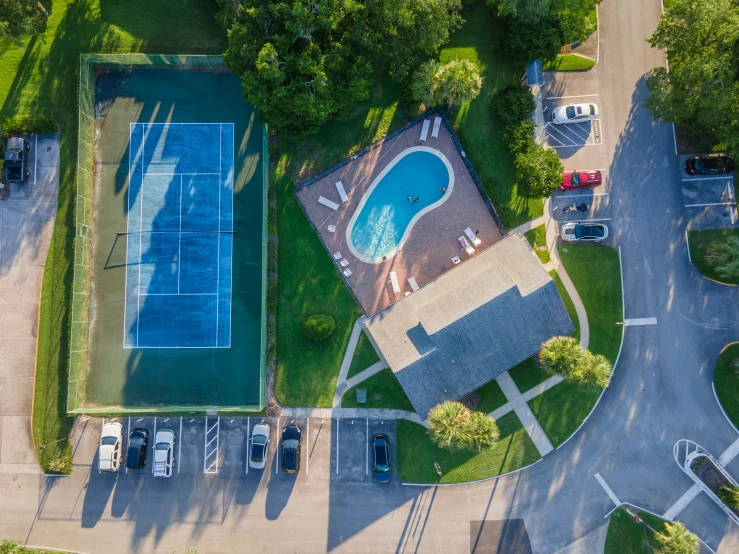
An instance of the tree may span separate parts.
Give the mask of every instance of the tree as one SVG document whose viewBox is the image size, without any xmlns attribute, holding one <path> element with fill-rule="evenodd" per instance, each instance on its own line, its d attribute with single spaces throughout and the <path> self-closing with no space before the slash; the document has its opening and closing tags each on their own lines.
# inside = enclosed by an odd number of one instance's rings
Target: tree
<svg viewBox="0 0 739 554">
<path fill-rule="evenodd" d="M 709 245 L 708 252 L 705 256 L 706 263 L 713 267 L 719 275 L 725 278 L 731 278 L 739 276 L 739 237 L 732 235 L 727 238 L 725 243 L 713 243 Z"/>
<path fill-rule="evenodd" d="M 548 15 L 551 5 L 550 0 L 486 0 L 488 7 L 494 10 L 501 17 L 516 17 L 522 20 L 528 20 L 539 19 Z"/>
<path fill-rule="evenodd" d="M 220 0 L 222 10 L 217 19 L 229 29 L 228 44 L 224 57 L 230 70 L 241 78 L 246 100 L 260 109 L 260 117 L 274 128 L 300 137 L 316 131 L 330 117 L 349 112 L 358 102 L 368 97 L 376 71 L 387 70 L 400 79 L 422 58 L 435 53 L 461 23 L 459 0 L 435 0 L 430 10 L 426 0 L 399 2 L 392 0 L 307 0 L 304 4 L 285 0 Z"/>
<path fill-rule="evenodd" d="M 478 451 L 491 446 L 499 439 L 500 432 L 495 421 L 481 412 L 472 412 L 465 406 L 459 402 L 453 401 L 447 401 L 432 408 L 428 413 L 429 433 L 432 439 L 438 446 L 452 450 L 467 449 L 477 449 Z"/>
<path fill-rule="evenodd" d="M 536 108 L 536 104 L 533 96 L 528 89 L 518 84 L 511 84 L 495 92 L 492 99 L 491 106 L 493 112 L 504 124 L 508 125 L 517 124 L 524 121 L 529 121 L 533 112 Z"/>
<path fill-rule="evenodd" d="M 679 522 L 665 524 L 666 533 L 657 533 L 656 537 L 660 545 L 658 552 L 666 554 L 698 554 L 700 550 L 699 542 L 696 536 L 685 528 L 683 524 Z"/>
<path fill-rule="evenodd" d="M 467 59 L 452 61 L 444 65 L 432 60 L 424 63 L 414 74 L 411 86 L 411 92 L 415 100 L 428 106 L 432 106 L 442 103 L 446 103 L 449 110 L 455 104 L 460 104 L 476 97 L 480 93 L 482 81 L 476 66 Z"/>
<path fill-rule="evenodd" d="M 541 18 L 529 20 L 516 17 L 508 20 L 507 32 L 503 41 L 503 52 L 512 59 L 524 63 L 528 63 L 535 59 L 546 61 L 555 59 L 564 41 L 557 20 L 549 15 Z"/>
<path fill-rule="evenodd" d="M 677 124 L 693 132 L 714 137 L 731 150 L 739 150 L 739 65 L 736 60 L 739 43 L 739 3 L 733 0 L 675 0 L 662 16 L 657 28 L 648 41 L 652 47 L 667 50 L 670 68 L 669 77 L 666 68 L 656 68 L 647 80 L 647 87 L 651 93 L 645 104 L 656 119 Z"/>
<path fill-rule="evenodd" d="M 595 355 L 588 351 L 585 351 L 585 355 L 581 361 L 575 368 L 572 375 L 572 379 L 588 387 L 605 388 L 608 386 L 612 370 L 612 366 L 605 356 L 599 354 Z"/>
<path fill-rule="evenodd" d="M 26 36 L 36 34 L 42 31 L 45 27 L 45 20 L 40 3 L 36 0 L 0 0 L 0 37 L 8 37 L 18 43 Z"/>
<path fill-rule="evenodd" d="M 461 403 L 453 401 L 447 401 L 432 408 L 428 413 L 429 433 L 432 439 L 438 446 L 455 450 L 466 448 L 471 445 L 470 428 L 467 424 L 471 418 L 470 410 Z"/>
<path fill-rule="evenodd" d="M 585 358 L 586 352 L 581 346 L 577 340 L 572 337 L 562 336 L 556 336 L 548 340 L 543 344 L 539 353 L 539 360 L 544 370 L 554 375 L 559 375 L 567 379 L 572 378 L 578 368 Z"/>
<path fill-rule="evenodd" d="M 530 197 L 541 198 L 549 197 L 561 184 L 564 169 L 556 152 L 551 149 L 546 149 L 532 141 L 530 147 L 520 152 L 516 155 L 514 163 L 518 181 L 523 187 L 524 194 Z"/>
</svg>

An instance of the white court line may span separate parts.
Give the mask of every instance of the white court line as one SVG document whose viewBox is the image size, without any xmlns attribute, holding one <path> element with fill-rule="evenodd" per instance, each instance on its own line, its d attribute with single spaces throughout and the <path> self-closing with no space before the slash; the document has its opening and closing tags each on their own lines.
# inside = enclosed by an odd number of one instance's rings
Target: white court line
<svg viewBox="0 0 739 554">
<path fill-rule="evenodd" d="M 215 342 L 215 346 L 218 347 L 219 329 L 219 314 L 220 304 L 218 300 L 218 295 L 220 288 L 220 267 L 221 263 L 220 252 L 220 245 L 221 239 L 220 235 L 221 227 L 221 197 L 220 184 L 218 190 L 218 225 L 217 246 L 217 278 L 216 282 L 217 286 L 216 311 Z M 219 125 L 219 182 L 222 171 L 222 125 Z"/>
<path fill-rule="evenodd" d="M 598 481 L 609 497 L 616 505 L 616 506 L 620 506 L 621 504 L 620 500 L 619 500 L 611 489 L 600 475 L 598 472 L 594 476 Z"/>
<path fill-rule="evenodd" d="M 249 457 L 250 447 L 249 443 L 250 429 L 250 417 L 247 417 L 247 421 L 246 444 L 246 462 L 245 466 L 246 470 L 245 472 L 248 476 L 249 468 Z M 264 454 L 265 458 L 268 452 L 269 444 L 266 444 L 266 451 Z"/>
<path fill-rule="evenodd" d="M 183 179 L 180 174 L 180 191 L 179 214 L 179 223 L 178 246 L 178 288 L 178 296 L 180 292 L 181 260 L 181 246 L 182 224 L 182 207 L 183 185 Z"/>
<path fill-rule="evenodd" d="M 368 427 L 368 417 L 366 420 L 366 434 L 367 438 L 366 451 L 366 464 L 365 473 L 367 476 L 368 472 L 369 457 L 370 441 Z"/>
<path fill-rule="evenodd" d="M 681 180 L 684 182 L 696 181 L 709 180 L 718 180 L 722 179 L 733 180 L 733 175 L 729 174 L 719 177 L 701 177 L 685 178 Z"/>
<path fill-rule="evenodd" d="M 336 419 L 337 426 L 336 433 L 336 472 L 338 475 L 339 471 L 339 423 L 340 421 L 338 417 Z"/>
<path fill-rule="evenodd" d="M 178 458 L 179 462 L 177 465 L 177 471 L 178 475 L 180 473 L 180 469 L 182 462 L 181 456 L 182 434 L 182 417 L 180 417 L 180 428 L 178 438 Z"/>
<path fill-rule="evenodd" d="M 623 323 L 628 326 L 638 326 L 657 325 L 657 319 L 653 317 L 650 318 L 643 318 L 629 319 L 625 319 Z"/>
<path fill-rule="evenodd" d="M 690 251 L 689 240 L 688 236 L 688 232 L 686 229 L 685 233 L 685 237 L 687 246 L 687 251 L 690 264 L 692 261 Z"/>
<path fill-rule="evenodd" d="M 717 206 L 736 205 L 736 202 L 725 202 L 723 203 L 714 203 L 692 204 L 686 204 L 685 207 L 698 207 Z"/>
<path fill-rule="evenodd" d="M 563 96 L 553 97 L 546 97 L 545 100 L 556 99 L 580 98 L 585 97 L 596 97 L 600 95 L 598 94 L 586 94 L 584 95 Z"/>
<path fill-rule="evenodd" d="M 310 417 L 307 417 L 306 432 L 306 438 L 307 436 L 306 445 L 306 475 L 310 474 L 309 473 L 310 446 L 310 435 L 309 431 L 310 425 Z"/>
<path fill-rule="evenodd" d="M 139 246 L 139 260 L 137 289 L 137 309 L 136 332 L 136 345 L 138 348 L 139 342 L 140 312 L 140 295 L 139 291 L 141 286 L 142 245 L 143 229 L 144 178 L 145 138 L 145 133 L 142 129 L 142 143 L 141 166 L 142 175 L 140 191 L 139 192 L 138 198 L 140 202 L 140 212 L 139 231 L 140 235 Z"/>
<path fill-rule="evenodd" d="M 665 520 L 673 521 L 690 502 L 700 494 L 701 488 L 696 482 L 692 487 L 685 492 L 662 516 Z"/>
</svg>

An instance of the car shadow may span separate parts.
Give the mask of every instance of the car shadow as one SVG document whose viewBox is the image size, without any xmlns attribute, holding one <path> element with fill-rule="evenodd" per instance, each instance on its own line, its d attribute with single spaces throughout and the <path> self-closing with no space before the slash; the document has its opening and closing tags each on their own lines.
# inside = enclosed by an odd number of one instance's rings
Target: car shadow
<svg viewBox="0 0 739 554">
<path fill-rule="evenodd" d="M 97 470 L 100 456 L 96 453 L 94 458 L 90 467 L 90 472 L 88 481 L 85 486 L 85 495 L 82 508 L 81 523 L 82 528 L 91 528 L 95 527 L 105 511 L 106 506 L 116 484 L 118 473 L 102 473 Z"/>
</svg>

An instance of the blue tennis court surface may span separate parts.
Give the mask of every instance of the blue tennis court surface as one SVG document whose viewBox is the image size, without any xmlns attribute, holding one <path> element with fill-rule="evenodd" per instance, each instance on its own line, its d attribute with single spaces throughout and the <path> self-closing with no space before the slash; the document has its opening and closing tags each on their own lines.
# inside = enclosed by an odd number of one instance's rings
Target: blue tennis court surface
<svg viewBox="0 0 739 554">
<path fill-rule="evenodd" d="M 205 348 L 230 347 L 233 231 L 233 124 L 131 124 L 130 135 L 125 323 L 124 348 Z"/>
</svg>

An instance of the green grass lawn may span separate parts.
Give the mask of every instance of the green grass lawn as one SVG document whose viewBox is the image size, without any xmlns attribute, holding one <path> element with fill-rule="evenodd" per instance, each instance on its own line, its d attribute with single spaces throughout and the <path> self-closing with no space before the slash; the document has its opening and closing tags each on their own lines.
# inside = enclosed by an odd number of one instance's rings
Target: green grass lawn
<svg viewBox="0 0 739 554">
<path fill-rule="evenodd" d="M 505 227 L 513 228 L 543 213 L 543 199 L 529 199 L 519 195 L 513 168 L 513 159 L 500 138 L 500 131 L 490 109 L 491 98 L 495 91 L 511 83 L 517 83 L 524 69 L 503 59 L 493 47 L 494 41 L 502 36 L 502 28 L 482 1 L 478 2 L 462 14 L 466 22 L 441 51 L 440 60 L 444 63 L 456 59 L 469 59 L 480 67 L 483 80 L 482 91 L 478 97 L 450 113 L 449 118 L 456 130 L 467 155 L 478 173 Z"/>
<path fill-rule="evenodd" d="M 547 248 L 545 231 L 546 231 L 545 225 L 542 224 L 524 233 L 525 237 L 534 249 L 540 261 L 544 264 L 548 263 L 551 259 L 550 254 Z"/>
<path fill-rule="evenodd" d="M 590 349 L 593 353 L 602 354 L 613 364 L 617 357 L 622 335 L 622 327 L 615 324 L 623 319 L 619 260 L 617 251 L 607 246 L 583 245 L 558 246 L 560 257 L 584 304 L 588 317 L 590 329 Z M 585 387 L 573 382 L 562 382 L 527 403 L 555 448 L 562 444 L 579 426 L 592 409 L 603 389 Z"/>
<path fill-rule="evenodd" d="M 496 380 L 493 380 L 474 391 L 479 397 L 479 401 L 474 411 L 479 411 L 487 414 L 506 404 L 508 402 L 506 397 Z"/>
<path fill-rule="evenodd" d="M 348 371 L 347 378 L 350 378 L 380 361 L 380 359 L 365 332 L 364 331 L 360 333 L 358 342 Z"/>
<path fill-rule="evenodd" d="M 469 451 L 452 452 L 447 449 L 438 448 L 430 439 L 425 428 L 415 423 L 403 420 L 397 420 L 397 471 L 401 479 L 407 482 L 422 483 L 458 483 L 488 478 L 512 471 L 530 464 L 540 458 L 538 451 L 514 412 L 504 415 L 497 423 L 500 429 L 500 440 L 492 447 L 481 452 Z M 438 477 L 433 464 L 434 460 L 439 463 L 442 471 L 442 477 Z"/>
<path fill-rule="evenodd" d="M 591 69 L 595 64 L 594 60 L 579 55 L 571 54 L 559 55 L 553 61 L 544 63 L 543 68 L 544 71 L 583 71 Z"/>
<path fill-rule="evenodd" d="M 640 524 L 623 508 L 618 508 L 610 517 L 604 552 L 604 554 L 649 554 L 653 551 L 647 547 L 647 540 L 653 550 L 660 545 L 652 532 Z M 649 513 L 637 511 L 638 516 L 658 532 L 664 532 L 666 521 Z"/>
<path fill-rule="evenodd" d="M 739 236 L 739 229 L 716 229 L 714 230 L 707 230 L 689 231 L 688 236 L 691 260 L 695 267 L 700 273 L 708 278 L 723 284 L 732 285 L 739 285 L 739 277 L 728 278 L 721 276 L 706 262 L 705 258 L 711 244 L 724 243 L 731 236 Z"/>
<path fill-rule="evenodd" d="M 225 33 L 214 19 L 216 6 L 208 0 L 193 0 L 185 3 L 178 0 L 163 0 L 154 4 L 140 0 L 104 3 L 104 10 L 98 0 L 57 1 L 45 5 L 50 11 L 45 33 L 26 41 L 20 48 L 5 41 L 0 46 L 0 118 L 21 114 L 41 114 L 53 116 L 61 128 L 60 174 L 58 211 L 44 273 L 40 312 L 33 424 L 35 444 L 46 444 L 68 436 L 74 419 L 66 416 L 66 402 L 73 252 L 75 172 L 77 133 L 77 94 L 80 52 L 131 52 L 139 51 L 161 53 L 221 54 L 225 45 Z M 48 470 L 48 462 L 72 450 L 63 441 L 38 452 L 44 469 Z M 162 32 L 161 21 L 167 21 L 167 32 Z"/>
<path fill-rule="evenodd" d="M 732 364 L 735 359 L 739 358 L 739 343 L 732 343 L 725 348 L 721 353 L 718 359 L 714 375 L 714 384 L 717 395 L 729 419 L 739 428 L 739 372 L 735 370 Z"/>
<path fill-rule="evenodd" d="M 415 410 L 400 384 L 396 376 L 390 368 L 386 368 L 345 392 L 342 398 L 342 402 L 341 406 L 344 408 L 380 408 L 404 410 L 414 412 Z M 367 389 L 367 402 L 364 404 L 358 404 L 356 400 L 356 391 L 359 387 Z"/>
<path fill-rule="evenodd" d="M 575 331 L 570 335 L 578 340 L 580 339 L 580 328 L 579 319 L 574 305 L 569 295 L 556 271 L 552 269 L 549 273 L 552 277 L 562 298 L 568 313 L 575 327 Z"/>
</svg>

